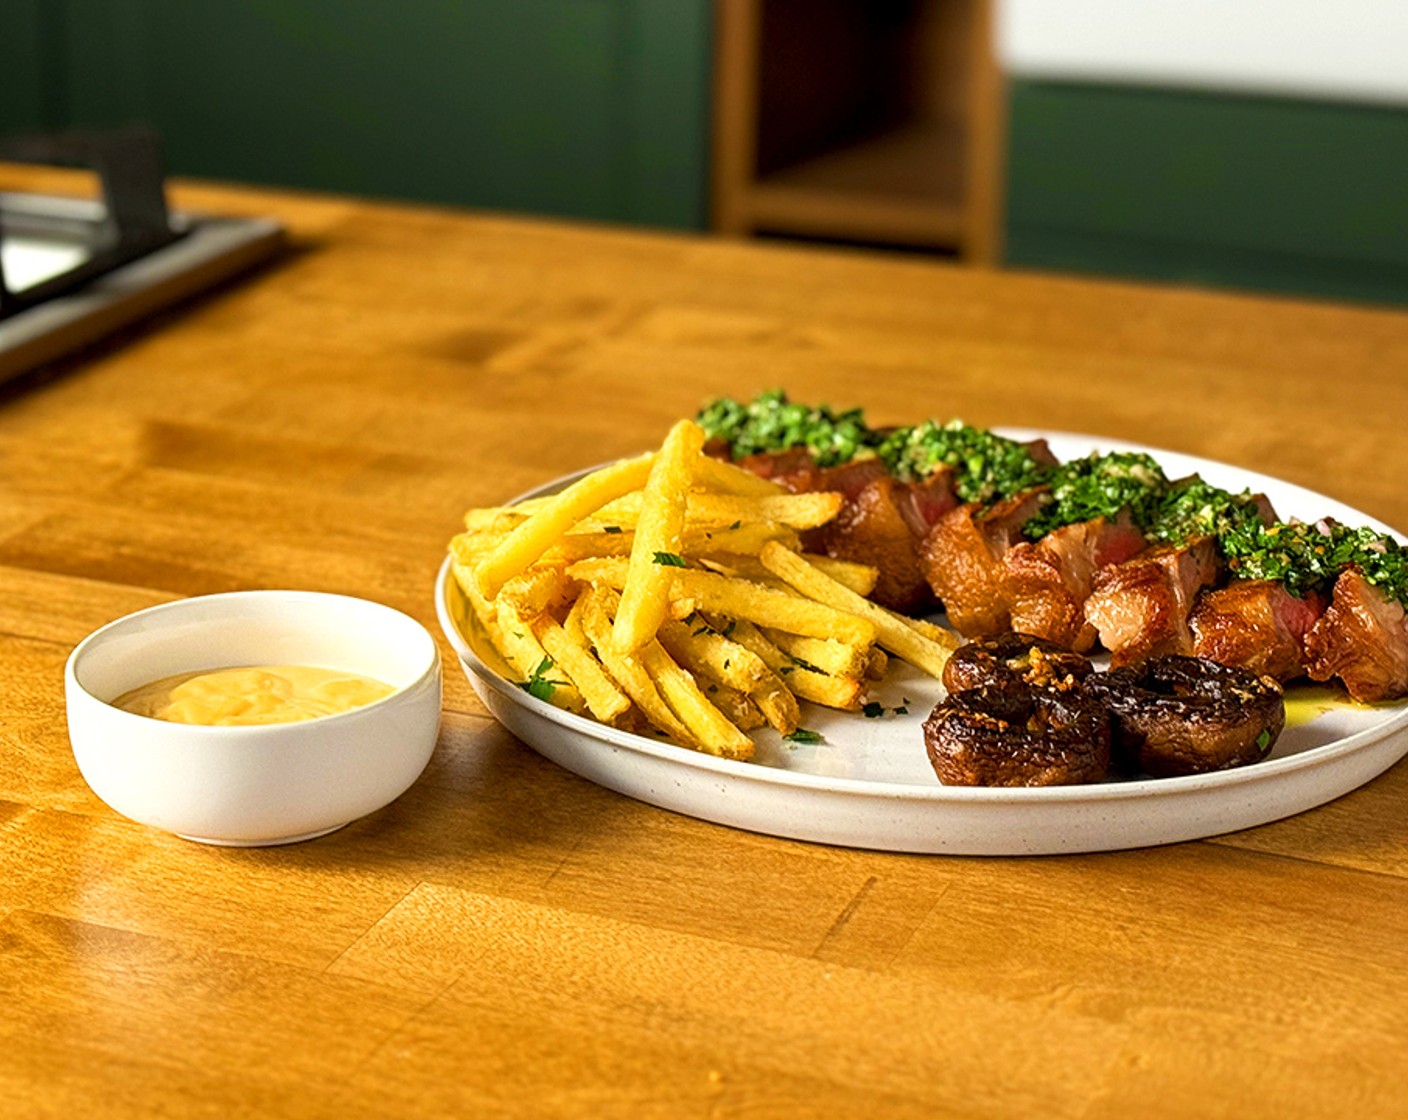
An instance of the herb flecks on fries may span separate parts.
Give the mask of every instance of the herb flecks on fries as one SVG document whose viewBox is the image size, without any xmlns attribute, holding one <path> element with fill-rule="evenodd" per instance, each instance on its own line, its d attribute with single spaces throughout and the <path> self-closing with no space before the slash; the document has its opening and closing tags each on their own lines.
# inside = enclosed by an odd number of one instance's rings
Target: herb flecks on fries
<svg viewBox="0 0 1408 1120">
<path fill-rule="evenodd" d="M 678 744 L 726 758 L 749 759 L 755 748 L 746 731 L 766 726 L 795 741 L 814 741 L 801 725 L 800 700 L 858 713 L 865 705 L 869 683 L 883 674 L 889 652 L 937 678 L 954 643 L 946 632 L 879 608 L 864 597 L 875 585 L 875 569 L 804 552 L 800 535 L 835 518 L 842 501 L 840 494 L 789 494 L 776 484 L 703 454 L 703 432 L 685 420 L 671 430 L 659 452 L 593 471 L 557 494 L 508 507 L 470 510 L 465 531 L 451 541 L 452 570 L 485 637 L 530 695 L 614 726 L 662 734 Z"/>
</svg>

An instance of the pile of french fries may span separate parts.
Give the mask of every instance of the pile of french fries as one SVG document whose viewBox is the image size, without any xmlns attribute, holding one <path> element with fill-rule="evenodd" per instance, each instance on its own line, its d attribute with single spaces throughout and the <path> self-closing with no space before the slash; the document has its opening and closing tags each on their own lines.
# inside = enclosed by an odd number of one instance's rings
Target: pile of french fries
<svg viewBox="0 0 1408 1120">
<path fill-rule="evenodd" d="M 659 733 L 678 744 L 727 758 L 749 759 L 755 747 L 747 732 L 767 725 L 788 737 L 805 737 L 799 700 L 853 712 L 863 706 L 870 683 L 883 677 L 891 654 L 938 678 L 956 640 L 942 628 L 887 611 L 865 599 L 877 580 L 876 569 L 802 551 L 801 533 L 828 523 L 840 510 L 843 496 L 833 493 L 790 494 L 774 483 L 703 453 L 704 434 L 696 424 L 684 420 L 672 429 L 658 452 L 620 462 L 586 475 L 557 494 L 508 507 L 471 510 L 450 547 L 453 573 L 485 636 L 528 692 L 565 709 L 632 731 Z"/>
</svg>

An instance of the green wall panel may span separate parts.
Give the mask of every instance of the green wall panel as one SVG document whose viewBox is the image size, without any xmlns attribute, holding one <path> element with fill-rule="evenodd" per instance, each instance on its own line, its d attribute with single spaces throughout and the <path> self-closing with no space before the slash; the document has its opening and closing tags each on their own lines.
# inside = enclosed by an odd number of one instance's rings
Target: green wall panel
<svg viewBox="0 0 1408 1120">
<path fill-rule="evenodd" d="M 55 60 L 49 57 L 56 46 L 52 14 L 44 0 L 5 0 L 0 12 L 0 134 L 37 132 L 45 129 L 54 111 L 52 86 L 44 80 L 45 72 L 52 70 Z"/>
<path fill-rule="evenodd" d="M 1366 106 L 1019 80 L 1012 85 L 1008 202 L 1008 261 L 1015 263 L 1370 299 L 1408 301 L 1408 111 Z"/>
<path fill-rule="evenodd" d="M 62 13 L 65 72 L 45 76 L 61 85 L 66 125 L 81 127 L 147 123 L 161 130 L 172 170 L 177 173 L 610 220 L 697 227 L 705 221 L 704 155 L 708 138 L 708 0 L 200 0 L 54 0 Z"/>
</svg>

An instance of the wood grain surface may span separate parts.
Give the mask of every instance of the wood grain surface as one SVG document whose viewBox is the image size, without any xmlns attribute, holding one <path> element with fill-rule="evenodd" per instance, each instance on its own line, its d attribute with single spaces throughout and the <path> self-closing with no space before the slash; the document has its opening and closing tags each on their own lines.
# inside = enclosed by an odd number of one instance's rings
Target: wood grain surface
<svg viewBox="0 0 1408 1120">
<path fill-rule="evenodd" d="M 550 765 L 489 720 L 447 655 L 444 733 L 425 776 L 395 804 L 322 840 L 263 851 L 208 849 L 123 820 L 91 794 L 75 768 L 66 737 L 61 668 L 75 641 L 122 613 L 180 596 L 244 588 L 296 587 L 353 593 L 392 604 L 435 628 L 431 581 L 461 514 L 581 466 L 644 449 L 709 396 L 785 385 L 797 397 L 864 406 L 875 423 L 946 417 L 1115 436 L 1228 461 L 1323 491 L 1407 527 L 1408 316 L 1387 311 L 974 270 L 879 255 L 743 244 L 187 184 L 174 193 L 181 208 L 282 218 L 294 245 L 283 261 L 5 393 L 0 412 L 0 1105 L 5 1116 L 544 1117 L 1401 1117 L 1408 1041 L 1408 765 L 1319 810 L 1237 835 L 1144 851 L 1039 859 L 938 859 L 835 849 L 733 831 L 631 802 Z M 39 187 L 67 181 L 10 170 L 9 181 Z"/>
</svg>

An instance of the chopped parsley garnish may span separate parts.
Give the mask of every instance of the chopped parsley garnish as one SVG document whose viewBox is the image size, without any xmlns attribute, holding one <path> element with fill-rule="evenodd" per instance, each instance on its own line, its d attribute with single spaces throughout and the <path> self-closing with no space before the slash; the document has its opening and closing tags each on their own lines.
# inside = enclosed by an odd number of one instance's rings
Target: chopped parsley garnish
<svg viewBox="0 0 1408 1120">
<path fill-rule="evenodd" d="M 863 715 L 869 719 L 879 718 L 884 715 L 885 709 L 883 705 L 877 702 L 872 701 L 863 705 L 862 710 Z"/>
<path fill-rule="evenodd" d="M 1049 480 L 1051 501 L 1043 510 L 1024 525 L 1023 532 L 1028 539 L 1035 540 L 1058 528 L 1102 517 L 1112 518 L 1128 507 L 1135 524 L 1142 529 L 1152 524 L 1169 483 L 1160 466 L 1148 454 L 1117 452 L 1106 454 L 1094 454 L 1064 464 L 1051 473 Z"/>
<path fill-rule="evenodd" d="M 790 733 L 782 737 L 789 741 L 804 744 L 815 744 L 824 742 L 824 738 L 820 733 L 800 727 Z"/>
<path fill-rule="evenodd" d="M 823 670 L 801 658 L 791 654 L 785 654 L 790 662 L 798 668 L 820 674 L 824 674 Z"/>
<path fill-rule="evenodd" d="M 845 463 L 859 456 L 877 456 L 900 482 L 923 481 L 942 468 L 952 470 L 954 491 L 961 501 L 990 504 L 1039 485 L 1049 487 L 1049 501 L 1022 531 L 1033 541 L 1057 528 L 1128 510 L 1133 522 L 1149 540 L 1181 547 L 1202 536 L 1213 536 L 1234 577 L 1280 581 L 1292 595 L 1329 591 L 1342 569 L 1352 565 L 1387 596 L 1408 606 L 1408 546 L 1369 528 L 1352 529 L 1326 521 L 1313 525 L 1293 521 L 1265 526 L 1261 499 L 1246 491 L 1232 494 L 1198 478 L 1172 483 L 1148 454 L 1124 452 L 1091 455 L 1053 468 L 1035 459 L 1026 444 L 953 420 L 878 431 L 867 426 L 860 408 L 837 412 L 828 407 L 792 403 L 782 389 L 763 392 L 750 403 L 724 398 L 711 401 L 695 417 L 710 441 L 726 443 L 733 458 L 805 448 L 822 468 Z M 663 552 L 654 554 L 657 564 L 686 567 L 683 557 Z"/>
<path fill-rule="evenodd" d="M 1268 527 L 1259 523 L 1236 527 L 1218 540 L 1232 572 L 1240 578 L 1273 580 L 1282 583 L 1290 593 L 1300 597 L 1311 591 L 1328 592 L 1343 569 L 1352 565 L 1389 598 L 1408 604 L 1408 550 L 1393 538 L 1367 527 L 1351 528 L 1326 520 L 1313 524 L 1301 522 L 1278 522 Z"/>
<path fill-rule="evenodd" d="M 895 430 L 879 445 L 878 453 L 892 474 L 903 481 L 923 480 L 945 465 L 953 470 L 955 491 L 963 501 L 989 503 L 1042 483 L 1050 469 L 1034 459 L 1025 444 L 956 421 L 942 425 L 930 419 L 917 426 Z"/>
<path fill-rule="evenodd" d="M 619 526 L 613 526 L 605 526 L 603 530 L 605 533 L 612 534 L 621 534 L 624 530 Z"/>
<path fill-rule="evenodd" d="M 1221 537 L 1225 534 L 1261 524 L 1261 506 L 1257 498 L 1247 490 L 1235 495 L 1197 477 L 1174 484 L 1167 490 L 1160 502 L 1152 524 L 1146 528 L 1147 534 L 1154 539 L 1180 546 L 1196 538 L 1210 535 Z"/>
<path fill-rule="evenodd" d="M 1263 754 L 1268 750 L 1271 744 L 1271 734 L 1269 730 L 1263 729 L 1258 735 L 1256 741 L 1256 745 Z"/>
<path fill-rule="evenodd" d="M 747 405 L 726 397 L 713 401 L 700 410 L 696 418 L 708 441 L 720 440 L 727 443 L 734 459 L 765 452 L 780 452 L 799 447 L 807 448 L 820 466 L 827 467 L 848 462 L 873 442 L 873 433 L 866 425 L 860 408 L 837 413 L 825 405 L 814 407 L 790 402 L 783 390 L 769 390 Z"/>
<path fill-rule="evenodd" d="M 519 682 L 519 687 L 538 700 L 549 701 L 554 688 L 567 682 L 547 679 L 546 675 L 555 666 L 552 657 L 545 657 L 534 670 L 527 681 Z"/>
<path fill-rule="evenodd" d="M 654 563 L 658 565 L 683 568 L 687 566 L 686 562 L 683 557 L 676 554 L 664 551 L 656 551 L 654 554 Z"/>
</svg>

